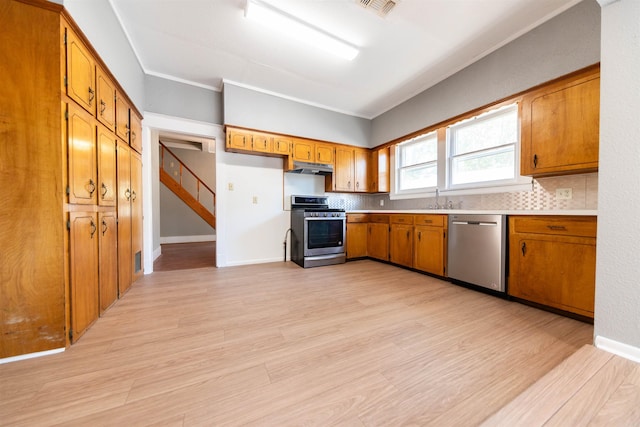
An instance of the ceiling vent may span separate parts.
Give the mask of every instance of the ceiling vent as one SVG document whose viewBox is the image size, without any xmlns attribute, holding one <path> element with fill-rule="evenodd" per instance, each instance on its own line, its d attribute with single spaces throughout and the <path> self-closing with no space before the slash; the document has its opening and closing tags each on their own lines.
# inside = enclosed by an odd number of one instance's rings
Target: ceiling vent
<svg viewBox="0 0 640 427">
<path fill-rule="evenodd" d="M 372 11 L 380 16 L 384 17 L 397 5 L 397 0 L 356 0 L 361 6 L 368 10 Z"/>
</svg>

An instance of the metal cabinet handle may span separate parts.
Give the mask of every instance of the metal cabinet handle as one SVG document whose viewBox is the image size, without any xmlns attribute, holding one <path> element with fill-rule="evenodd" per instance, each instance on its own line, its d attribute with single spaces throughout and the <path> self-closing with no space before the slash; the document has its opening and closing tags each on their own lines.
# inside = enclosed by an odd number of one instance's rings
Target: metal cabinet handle
<svg viewBox="0 0 640 427">
<path fill-rule="evenodd" d="M 526 252 L 526 242 L 523 242 L 521 246 L 522 256 L 525 256 Z"/>
<path fill-rule="evenodd" d="M 93 180 L 91 179 L 90 178 L 89 185 L 89 190 L 90 196 L 92 196 L 96 189 L 96 186 Z"/>
<path fill-rule="evenodd" d="M 407 239 L 411 238 L 410 237 L 410 231 L 407 231 Z"/>
<path fill-rule="evenodd" d="M 93 88 L 89 87 L 88 89 L 89 95 L 89 97 L 88 102 L 90 106 L 91 104 L 95 98 L 95 90 L 94 92 Z"/>
<path fill-rule="evenodd" d="M 105 220 L 103 218 L 102 223 L 102 235 L 104 236 L 108 228 L 108 226 Z"/>
<path fill-rule="evenodd" d="M 131 193 L 131 200 L 132 202 L 136 200 L 136 193 L 137 192 L 133 191 Z"/>
<path fill-rule="evenodd" d="M 548 225 L 547 228 L 551 230 L 560 231 L 567 231 L 567 229 L 565 226 L 553 225 Z"/>
<path fill-rule="evenodd" d="M 131 139 L 133 142 L 136 138 L 136 134 L 133 130 L 131 133 Z"/>
<path fill-rule="evenodd" d="M 538 158 L 537 154 L 534 154 L 533 161 L 534 168 L 537 168 Z"/>
<path fill-rule="evenodd" d="M 130 189 L 126 189 L 124 193 L 124 194 L 126 198 L 128 202 L 129 201 L 131 196 L 131 192 Z"/>
<path fill-rule="evenodd" d="M 108 193 L 108 189 L 104 182 L 101 185 L 102 190 L 102 194 L 101 195 L 103 199 L 105 198 L 107 193 Z"/>
<path fill-rule="evenodd" d="M 90 225 L 91 229 L 91 233 L 90 236 L 92 239 L 94 235 L 97 230 L 96 224 L 94 222 L 92 218 Z"/>
<path fill-rule="evenodd" d="M 106 109 L 106 104 L 104 100 L 100 100 L 100 115 L 103 116 Z"/>
<path fill-rule="evenodd" d="M 418 232 L 418 240 L 421 241 L 421 232 L 422 231 Z"/>
</svg>

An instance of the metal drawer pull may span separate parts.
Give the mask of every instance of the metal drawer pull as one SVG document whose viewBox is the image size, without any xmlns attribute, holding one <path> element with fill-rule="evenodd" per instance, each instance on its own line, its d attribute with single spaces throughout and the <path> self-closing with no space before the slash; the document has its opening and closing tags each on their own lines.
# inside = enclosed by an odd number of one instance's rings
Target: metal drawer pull
<svg viewBox="0 0 640 427">
<path fill-rule="evenodd" d="M 551 230 L 563 231 L 567 231 L 567 229 L 565 226 L 553 225 L 548 225 L 547 228 Z"/>
</svg>

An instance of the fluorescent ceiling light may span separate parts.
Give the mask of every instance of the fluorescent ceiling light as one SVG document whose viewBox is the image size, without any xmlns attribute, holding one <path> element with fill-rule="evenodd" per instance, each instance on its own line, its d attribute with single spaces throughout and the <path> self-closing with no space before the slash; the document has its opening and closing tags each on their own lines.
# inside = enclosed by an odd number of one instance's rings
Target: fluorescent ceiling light
<svg viewBox="0 0 640 427">
<path fill-rule="evenodd" d="M 356 47 L 326 32 L 303 21 L 296 17 L 276 8 L 261 0 L 247 0 L 245 11 L 245 16 L 293 38 L 300 40 L 338 56 L 348 60 L 352 60 L 358 55 L 359 51 Z"/>
</svg>

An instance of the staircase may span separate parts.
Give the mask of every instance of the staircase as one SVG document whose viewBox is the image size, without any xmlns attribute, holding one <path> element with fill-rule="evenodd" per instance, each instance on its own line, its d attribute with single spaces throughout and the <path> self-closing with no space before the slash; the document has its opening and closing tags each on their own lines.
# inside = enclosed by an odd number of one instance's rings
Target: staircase
<svg viewBox="0 0 640 427">
<path fill-rule="evenodd" d="M 160 181 L 215 230 L 216 225 L 215 210 L 215 192 L 210 188 L 173 153 L 160 141 Z"/>
</svg>

